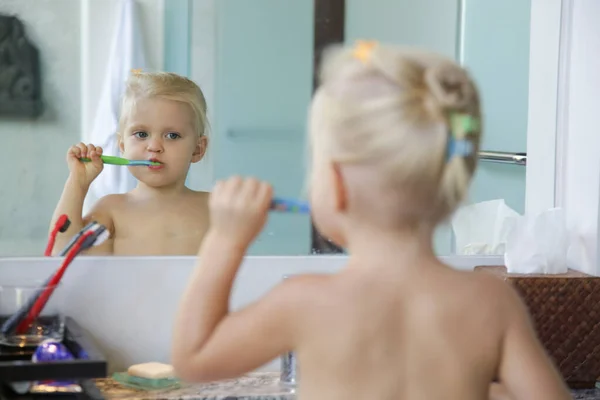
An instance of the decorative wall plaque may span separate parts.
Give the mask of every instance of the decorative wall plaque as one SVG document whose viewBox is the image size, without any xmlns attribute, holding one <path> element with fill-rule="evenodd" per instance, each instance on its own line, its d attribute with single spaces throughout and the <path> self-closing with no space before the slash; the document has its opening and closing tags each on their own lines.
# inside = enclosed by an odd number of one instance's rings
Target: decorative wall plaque
<svg viewBox="0 0 600 400">
<path fill-rule="evenodd" d="M 27 117 L 38 117 L 43 111 L 41 96 L 41 77 L 38 50 L 26 37 L 23 23 L 15 16 L 0 14 L 0 116 Z"/>
</svg>

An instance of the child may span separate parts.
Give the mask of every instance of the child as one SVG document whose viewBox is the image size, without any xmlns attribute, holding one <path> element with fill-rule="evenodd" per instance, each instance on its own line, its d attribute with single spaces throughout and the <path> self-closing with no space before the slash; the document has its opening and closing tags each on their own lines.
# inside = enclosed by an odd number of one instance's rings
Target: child
<svg viewBox="0 0 600 400">
<path fill-rule="evenodd" d="M 96 203 L 88 215 L 82 217 L 83 202 L 90 184 L 103 170 L 102 149 L 91 144 L 86 145 L 81 143 L 70 148 L 67 154 L 67 161 L 70 172 L 62 195 L 55 211 L 52 224 L 62 214 L 67 214 L 71 221 L 70 229 L 57 237 L 55 253 L 64 247 L 72 237 L 89 222 L 94 220 L 106 226 L 111 231 L 111 238 L 105 243 L 89 250 L 87 254 L 144 255 L 183 255 L 196 253 L 208 226 L 208 193 L 194 191 L 184 186 L 190 164 L 203 159 L 207 145 L 206 131 L 207 127 L 206 104 L 203 94 L 199 87 L 189 79 L 170 73 L 147 73 L 135 72 L 128 81 L 122 104 L 119 123 L 118 140 L 122 156 L 127 159 L 159 161 L 161 165 L 148 167 L 127 167 L 138 181 L 137 187 L 128 193 L 105 196 Z M 91 158 L 91 162 L 85 163 L 79 160 L 82 156 Z"/>
<path fill-rule="evenodd" d="M 287 279 L 254 304 L 233 313 L 228 309 L 231 286 L 247 248 L 265 223 L 272 191 L 266 183 L 236 178 L 217 184 L 210 198 L 211 226 L 201 247 L 198 266 L 183 297 L 175 325 L 172 358 L 177 373 L 188 381 L 207 381 L 228 378 L 251 371 L 286 351 L 295 350 L 298 361 L 299 399 L 455 399 L 459 400 L 501 398 L 507 393 L 517 399 L 568 399 L 568 391 L 537 339 L 522 302 L 509 285 L 487 274 L 457 271 L 441 263 L 431 247 L 434 228 L 454 211 L 466 194 L 476 163 L 481 132 L 479 99 L 475 85 L 460 65 L 439 56 L 363 42 L 351 50 L 335 51 L 325 57 L 321 85 L 313 100 L 310 118 L 310 140 L 312 153 L 311 202 L 315 225 L 327 237 L 347 249 L 350 255 L 346 268 L 334 275 L 303 275 Z"/>
</svg>

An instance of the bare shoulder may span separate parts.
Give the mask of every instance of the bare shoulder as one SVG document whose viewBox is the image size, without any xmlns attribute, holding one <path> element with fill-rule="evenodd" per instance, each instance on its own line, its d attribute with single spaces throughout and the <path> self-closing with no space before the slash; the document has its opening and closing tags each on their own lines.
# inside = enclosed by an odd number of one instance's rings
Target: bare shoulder
<svg viewBox="0 0 600 400">
<path fill-rule="evenodd" d="M 511 284 L 498 277 L 484 273 L 471 273 L 472 278 L 477 280 L 478 285 L 485 291 L 495 298 L 501 299 L 501 301 L 511 304 L 516 301 L 520 302 L 518 295 Z"/>
<path fill-rule="evenodd" d="M 431 274 L 422 277 L 426 285 L 435 289 L 435 294 L 429 296 L 437 299 L 436 305 L 441 311 L 456 310 L 462 311 L 466 307 L 476 313 L 483 315 L 490 313 L 497 316 L 504 314 L 503 311 L 510 311 L 520 300 L 510 283 L 506 282 L 500 277 L 484 272 L 462 271 L 447 267 L 435 269 Z M 500 322 L 499 317 L 495 322 Z"/>
<path fill-rule="evenodd" d="M 464 273 L 476 286 L 482 289 L 492 291 L 495 296 L 499 292 L 504 292 L 508 286 L 510 285 L 501 278 L 488 273 L 482 272 L 469 271 Z"/>
<path fill-rule="evenodd" d="M 285 303 L 286 307 L 296 308 L 296 311 L 309 309 L 311 304 L 316 304 L 322 297 L 325 293 L 328 293 L 332 286 L 333 277 L 325 274 L 305 274 L 301 275 L 295 275 L 287 276 L 283 282 L 275 287 L 272 293 L 273 297 L 279 301 L 285 298 Z"/>
<path fill-rule="evenodd" d="M 498 314 L 511 317 L 522 315 L 525 310 L 525 306 L 517 292 L 510 283 L 505 281 L 499 277 L 487 273 L 467 272 L 469 283 L 473 290 L 473 294 L 479 299 L 494 308 Z"/>
<path fill-rule="evenodd" d="M 112 195 L 107 195 L 99 199 L 93 206 L 89 212 L 84 218 L 84 222 L 87 223 L 94 220 L 105 225 L 112 233 L 114 230 L 114 226 L 113 222 L 114 216 L 114 212 L 118 209 L 123 207 L 127 200 L 127 194 L 110 194 Z"/>
<path fill-rule="evenodd" d="M 284 327 L 290 329 L 289 333 L 294 335 L 298 333 L 297 328 L 301 327 L 306 328 L 306 323 L 309 317 L 315 314 L 315 310 L 318 310 L 318 298 L 327 284 L 328 277 L 313 275 L 289 276 L 289 277 L 273 287 L 267 294 L 250 305 L 243 311 L 243 315 L 251 315 L 253 321 L 266 320 L 273 321 L 277 321 L 278 330 Z"/>
<path fill-rule="evenodd" d="M 107 217 L 112 215 L 112 213 L 116 208 L 121 207 L 127 200 L 127 194 L 111 194 L 105 196 L 101 198 L 95 203 L 91 209 L 88 217 L 95 216 L 103 216 Z"/>
<path fill-rule="evenodd" d="M 107 195 L 99 199 L 94 206 L 93 209 L 104 210 L 108 210 L 113 207 L 123 205 L 126 201 L 127 203 L 128 195 L 126 192 L 125 194 L 113 194 Z"/>
</svg>

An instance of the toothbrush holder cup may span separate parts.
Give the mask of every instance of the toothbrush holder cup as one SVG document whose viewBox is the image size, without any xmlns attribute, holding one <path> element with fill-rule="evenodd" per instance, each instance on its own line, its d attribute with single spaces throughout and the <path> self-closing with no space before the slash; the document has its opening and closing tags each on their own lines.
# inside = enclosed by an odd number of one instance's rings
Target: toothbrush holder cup
<svg viewBox="0 0 600 400">
<path fill-rule="evenodd" d="M 62 312 L 63 306 L 60 284 L 52 287 L 53 291 L 38 317 L 22 332 L 17 332 L 15 328 L 7 332 L 0 331 L 0 346 L 23 347 L 36 346 L 49 339 L 61 342 L 64 337 L 65 318 Z M 11 316 L 20 311 L 27 305 L 31 306 L 40 293 L 49 287 L 44 282 L 27 281 L 23 282 L 4 282 L 0 284 L 0 325 L 4 324 Z"/>
</svg>

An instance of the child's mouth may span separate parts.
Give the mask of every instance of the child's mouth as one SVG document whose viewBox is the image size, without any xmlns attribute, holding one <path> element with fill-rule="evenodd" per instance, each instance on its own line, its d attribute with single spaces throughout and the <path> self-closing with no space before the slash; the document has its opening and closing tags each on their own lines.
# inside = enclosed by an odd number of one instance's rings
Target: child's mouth
<svg viewBox="0 0 600 400">
<path fill-rule="evenodd" d="M 159 170 L 163 168 L 164 168 L 164 164 L 156 159 L 151 159 L 149 160 L 152 164 L 148 166 L 149 169 L 154 170 Z"/>
</svg>

